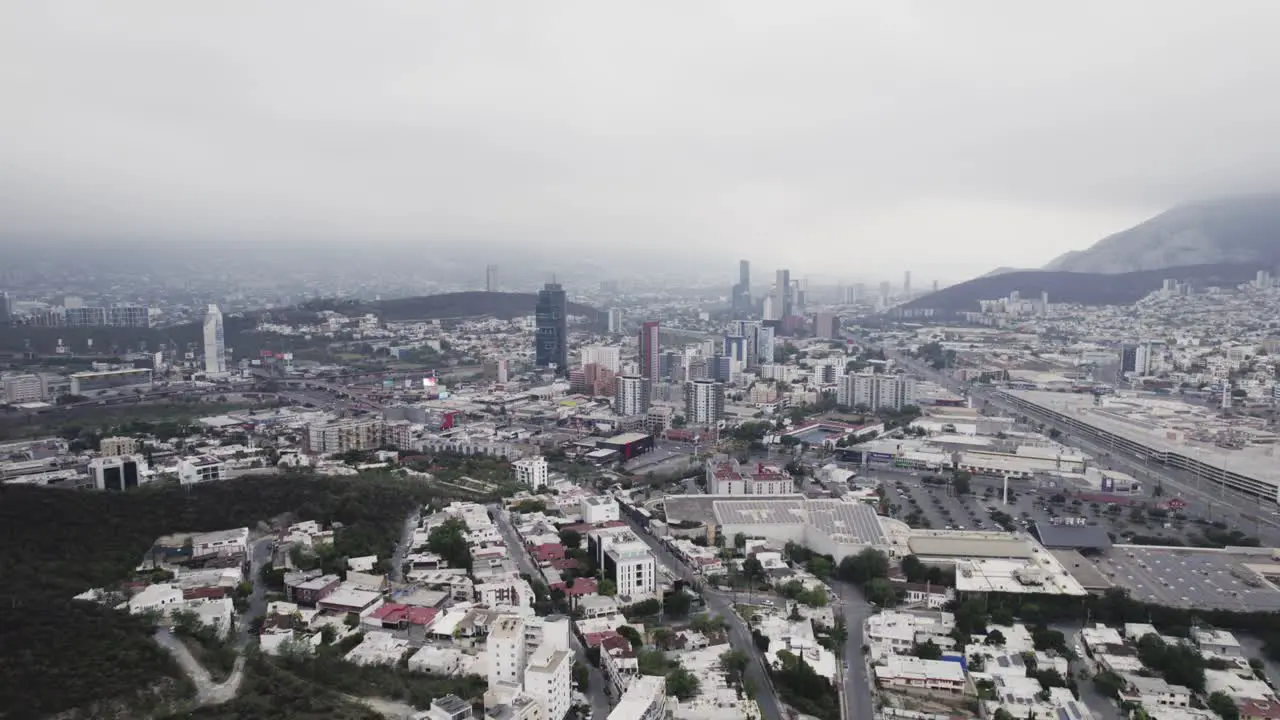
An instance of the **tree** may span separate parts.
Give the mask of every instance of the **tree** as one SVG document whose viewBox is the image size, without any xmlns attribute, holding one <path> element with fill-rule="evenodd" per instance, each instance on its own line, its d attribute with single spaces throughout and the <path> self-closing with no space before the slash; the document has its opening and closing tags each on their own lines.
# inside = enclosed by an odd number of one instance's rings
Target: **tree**
<svg viewBox="0 0 1280 720">
<path fill-rule="evenodd" d="M 432 530 L 428 536 L 428 549 L 444 558 L 450 567 L 458 568 L 471 569 L 472 558 L 469 544 L 466 539 L 467 527 L 464 521 L 456 518 L 451 518 Z"/>
<path fill-rule="evenodd" d="M 581 663 L 575 662 L 573 666 L 573 682 L 575 689 L 581 692 L 586 692 L 589 686 L 589 669 Z"/>
<path fill-rule="evenodd" d="M 1009 711 L 1002 707 L 996 710 L 993 716 L 993 720 L 1015 720 L 1013 715 Z"/>
<path fill-rule="evenodd" d="M 682 700 L 687 700 L 697 695 L 699 688 L 699 682 L 696 676 L 682 667 L 678 666 L 666 675 L 666 684 L 667 692 Z"/>
<path fill-rule="evenodd" d="M 1006 639 L 1002 633 L 997 629 L 988 630 L 984 644 L 995 647 L 1003 647 L 1006 643 Z"/>
<path fill-rule="evenodd" d="M 875 578 L 883 578 L 888 577 L 890 566 L 888 556 L 881 551 L 871 548 L 866 548 L 855 555 L 847 556 L 841 560 L 838 569 L 838 577 L 843 580 L 855 583 L 863 583 Z"/>
<path fill-rule="evenodd" d="M 890 581 L 885 578 L 876 578 L 865 584 L 863 589 L 867 601 L 882 607 L 888 607 L 893 606 L 898 598 Z"/>
<path fill-rule="evenodd" d="M 1220 716 L 1224 720 L 1237 720 L 1240 716 L 1238 707 L 1229 695 L 1221 691 L 1217 691 L 1209 695 L 1206 704 L 1208 708 Z"/>
<path fill-rule="evenodd" d="M 622 625 L 617 628 L 616 632 L 620 635 L 628 639 L 634 650 L 639 650 L 644 644 L 644 640 L 638 630 L 631 626 L 627 625 Z"/>
<path fill-rule="evenodd" d="M 746 543 L 747 539 L 744 533 L 739 532 L 734 537 L 734 547 L 737 551 L 741 552 L 745 550 Z"/>
<path fill-rule="evenodd" d="M 915 645 L 912 650 L 912 654 L 919 658 L 929 660 L 939 660 L 942 656 L 942 651 L 940 647 L 930 639 L 924 643 Z"/>
<path fill-rule="evenodd" d="M 605 596 L 615 596 L 617 591 L 615 582 L 609 579 L 603 579 L 598 585 L 598 594 Z"/>
<path fill-rule="evenodd" d="M 692 606 L 692 598 L 686 593 L 682 591 L 670 593 L 664 600 L 663 605 L 664 613 L 671 616 L 680 617 L 687 615 Z"/>
<path fill-rule="evenodd" d="M 913 553 L 904 557 L 901 562 L 901 568 L 908 582 L 920 582 L 926 579 L 928 569 L 923 562 L 918 559 Z"/>
<path fill-rule="evenodd" d="M 741 683 L 750 660 L 749 656 L 746 651 L 739 649 L 732 649 L 721 654 L 720 659 L 720 667 L 731 683 Z"/>
<path fill-rule="evenodd" d="M 761 562 L 756 557 L 752 556 L 747 558 L 742 564 L 742 574 L 745 580 L 749 583 L 758 582 L 764 579 L 765 573 Z"/>
<path fill-rule="evenodd" d="M 971 490 L 971 477 L 970 473 L 963 471 L 956 471 L 953 476 L 952 481 L 952 486 L 955 494 L 960 495 L 970 494 Z"/>
<path fill-rule="evenodd" d="M 568 549 L 578 549 L 581 544 L 581 534 L 575 530 L 567 529 L 560 532 L 560 540 L 562 545 Z"/>
</svg>

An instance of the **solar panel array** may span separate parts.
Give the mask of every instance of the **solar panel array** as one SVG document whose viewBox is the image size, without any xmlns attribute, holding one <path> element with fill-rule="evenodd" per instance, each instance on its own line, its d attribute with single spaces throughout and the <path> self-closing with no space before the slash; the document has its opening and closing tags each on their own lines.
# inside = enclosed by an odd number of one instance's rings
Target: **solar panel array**
<svg viewBox="0 0 1280 720">
<path fill-rule="evenodd" d="M 878 545 L 887 543 L 880 521 L 873 507 L 864 503 L 851 503 L 838 500 L 789 498 L 785 499 L 737 500 L 716 500 L 715 505 L 716 517 L 722 525 L 776 524 L 798 524 L 811 525 L 830 536 L 840 536 L 841 541 Z"/>
<path fill-rule="evenodd" d="M 721 524 L 729 525 L 752 524 L 808 524 L 807 515 L 805 511 L 805 499 L 772 499 L 770 500 L 716 500 L 715 505 L 716 514 Z"/>
<path fill-rule="evenodd" d="M 865 503 L 850 503 L 837 500 L 817 500 L 808 500 L 811 524 L 831 536 L 841 535 L 852 536 L 864 544 L 879 545 L 888 544 L 874 507 Z"/>
</svg>

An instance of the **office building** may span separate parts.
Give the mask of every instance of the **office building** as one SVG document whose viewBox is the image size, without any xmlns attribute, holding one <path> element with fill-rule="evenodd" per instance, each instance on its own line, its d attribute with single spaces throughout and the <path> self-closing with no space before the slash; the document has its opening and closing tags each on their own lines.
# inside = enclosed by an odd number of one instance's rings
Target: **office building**
<svg viewBox="0 0 1280 720">
<path fill-rule="evenodd" d="M 486 282 L 485 287 L 487 292 L 499 292 L 498 266 L 495 264 L 490 264 L 486 266 Z"/>
<path fill-rule="evenodd" d="M 188 485 L 222 480 L 227 477 L 225 463 L 215 457 L 207 456 L 183 458 L 179 463 L 178 470 L 180 485 Z"/>
<path fill-rule="evenodd" d="M 3 387 L 3 398 L 6 403 L 14 404 L 40 402 L 45 399 L 46 387 L 42 376 L 35 374 L 24 374 L 6 377 L 0 382 Z"/>
<path fill-rule="evenodd" d="M 323 455 L 339 454 L 354 450 L 372 450 L 381 447 L 385 440 L 385 424 L 381 419 L 365 418 L 348 418 L 324 423 L 313 423 L 307 427 L 307 448 L 311 453 Z"/>
<path fill-rule="evenodd" d="M 509 381 L 509 365 L 507 360 L 500 358 L 484 362 L 483 369 L 485 379 L 493 381 L 497 383 L 504 384 Z"/>
<path fill-rule="evenodd" d="M 114 305 L 109 309 L 108 320 L 110 325 L 118 327 L 150 328 L 150 308 L 145 306 L 127 305 Z"/>
<path fill-rule="evenodd" d="M 651 386 L 649 379 L 638 375 L 625 375 L 615 378 L 615 388 L 614 411 L 618 416 L 625 417 L 647 414 L 650 406 Z"/>
<path fill-rule="evenodd" d="M 567 298 L 564 289 L 557 283 L 548 283 L 539 291 L 535 312 L 535 363 L 538 367 L 554 369 L 558 374 L 568 374 L 568 364 Z"/>
<path fill-rule="evenodd" d="M 595 365 L 616 374 L 621 371 L 621 348 L 610 346 L 585 346 L 580 349 L 580 367 Z"/>
<path fill-rule="evenodd" d="M 706 492 L 711 495 L 782 495 L 795 493 L 794 478 L 783 469 L 761 463 L 744 466 L 735 459 L 722 457 L 707 460 L 705 467 L 706 475 Z"/>
<path fill-rule="evenodd" d="M 657 588 L 656 561 L 648 545 L 641 540 L 628 527 L 610 527 L 591 530 L 587 532 L 588 548 L 596 557 L 598 565 L 607 577 L 613 578 L 618 598 L 630 598 L 632 602 L 653 596 Z"/>
<path fill-rule="evenodd" d="M 97 490 L 122 491 L 137 487 L 143 481 L 142 472 L 146 467 L 145 460 L 137 456 L 129 455 L 93 458 L 88 465 L 88 472 L 93 480 L 94 486 Z"/>
<path fill-rule="evenodd" d="M 688 381 L 685 385 L 685 415 L 686 421 L 689 425 L 708 426 L 715 426 L 724 418 L 725 392 L 723 383 L 715 380 L 705 379 Z"/>
<path fill-rule="evenodd" d="M 227 370 L 223 316 L 216 304 L 209 304 L 203 323 L 203 336 L 204 370 L 207 375 L 224 375 Z"/>
<path fill-rule="evenodd" d="M 914 404 L 916 400 L 916 380 L 904 375 L 887 375 L 867 373 L 851 373 L 840 377 L 837 389 L 837 402 L 848 407 L 857 407 L 861 406 L 874 410 L 885 408 L 900 410 L 904 407 Z"/>
<path fill-rule="evenodd" d="M 107 325 L 107 310 L 102 307 L 66 307 L 64 316 L 67 327 L 95 327 Z"/>
<path fill-rule="evenodd" d="M 622 332 L 622 326 L 624 317 L 622 309 L 618 308 L 613 308 L 608 311 L 607 332 L 614 334 L 618 334 Z"/>
<path fill-rule="evenodd" d="M 934 280 L 932 284 L 932 291 L 934 292 L 938 292 L 939 288 L 939 282 L 938 280 Z"/>
<path fill-rule="evenodd" d="M 70 374 L 70 393 L 74 395 L 86 395 L 90 393 L 109 390 L 142 389 L 149 389 L 152 384 L 152 370 L 143 368 L 130 368 L 121 370 L 99 371 L 87 371 Z"/>
<path fill-rule="evenodd" d="M 640 376 L 653 382 L 659 380 L 661 376 L 660 369 L 660 329 L 658 321 L 645 321 L 641 326 L 638 337 L 639 371 Z"/>
<path fill-rule="evenodd" d="M 1157 353 L 1156 346 L 1149 342 L 1137 345 L 1134 351 L 1134 356 L 1133 373 L 1138 376 L 1148 376 L 1152 374 L 1157 358 Z"/>
<path fill-rule="evenodd" d="M 888 306 L 891 298 L 891 285 L 888 281 L 880 282 L 880 299 L 883 306 Z"/>
<path fill-rule="evenodd" d="M 788 317 L 793 313 L 793 289 L 788 269 L 780 269 L 776 271 L 775 288 L 774 311 L 777 320 Z"/>
<path fill-rule="evenodd" d="M 549 480 L 549 471 L 548 464 L 545 458 L 540 456 L 518 460 L 512 464 L 517 482 L 526 485 L 535 491 L 547 486 Z"/>
<path fill-rule="evenodd" d="M 905 298 L 910 299 L 911 293 L 911 270 L 904 271 L 903 294 Z"/>
<path fill-rule="evenodd" d="M 840 337 L 840 321 L 838 316 L 833 313 L 816 313 L 814 316 L 814 334 L 816 338 L 834 339 Z"/>
<path fill-rule="evenodd" d="M 620 509 L 617 501 L 611 495 L 586 496 L 579 501 L 580 514 L 583 523 L 594 525 L 620 520 Z"/>
<path fill-rule="evenodd" d="M 752 312 L 752 305 L 750 281 L 750 262 L 742 259 L 739 263 L 739 281 L 733 286 L 731 294 L 731 308 L 735 315 L 744 316 Z"/>
<path fill-rule="evenodd" d="M 14 314 L 13 297 L 6 291 L 0 293 L 0 325 L 8 324 L 12 323 Z"/>
</svg>

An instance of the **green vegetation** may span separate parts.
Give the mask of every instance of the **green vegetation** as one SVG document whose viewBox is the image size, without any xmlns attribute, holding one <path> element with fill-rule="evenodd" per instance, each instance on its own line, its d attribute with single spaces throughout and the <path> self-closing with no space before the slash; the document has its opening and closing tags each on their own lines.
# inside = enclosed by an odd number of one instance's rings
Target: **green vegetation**
<svg viewBox="0 0 1280 720">
<path fill-rule="evenodd" d="M 787 651 L 780 651 L 777 655 L 779 662 L 779 667 L 769 670 L 781 700 L 801 713 L 814 716 L 823 720 L 837 720 L 840 716 L 839 700 L 836 690 L 827 679 L 817 674 L 803 659 Z"/>
<path fill-rule="evenodd" d="M 80 448 L 96 449 L 101 437 L 153 435 L 162 440 L 188 436 L 193 432 L 188 426 L 197 418 L 239 410 L 254 409 L 260 406 L 242 404 L 190 401 L 178 401 L 166 403 L 145 403 L 105 406 L 93 405 L 61 408 L 41 413 L 0 413 L 0 441 L 51 436 L 63 437 Z"/>
<path fill-rule="evenodd" d="M 665 676 L 668 694 L 673 695 L 682 700 L 687 700 L 697 695 L 699 688 L 699 682 L 693 674 L 681 666 L 679 662 L 668 658 L 663 651 L 655 649 L 643 649 L 636 655 L 640 673 L 646 675 Z"/>
<path fill-rule="evenodd" d="M 466 538 L 467 526 L 461 519 L 451 518 L 436 528 L 432 529 L 428 537 L 428 548 L 433 552 L 438 554 L 446 560 L 450 567 L 471 569 L 472 558 Z"/>
<path fill-rule="evenodd" d="M 174 635 L 184 642 L 196 660 L 208 671 L 215 682 L 222 682 L 230 675 L 234 667 L 238 654 L 235 648 L 212 628 L 202 623 L 194 612 L 186 611 L 176 611 L 171 614 Z"/>
<path fill-rule="evenodd" d="M 277 660 L 279 667 L 296 677 L 318 687 L 356 696 L 373 696 L 406 702 L 420 709 L 427 709 L 433 699 L 449 694 L 454 694 L 463 699 L 474 699 L 484 695 L 486 681 L 478 676 L 444 677 L 413 671 L 401 666 L 355 666 L 341 659 L 347 648 L 343 645 L 322 646 L 315 655 L 285 655 Z"/>
<path fill-rule="evenodd" d="M 246 664 L 245 675 L 236 699 L 226 704 L 172 715 L 165 720 L 237 720 L 245 718 L 260 720 L 380 720 L 381 714 L 342 697 L 332 688 L 308 682 L 272 663 L 264 657 L 255 655 Z"/>
<path fill-rule="evenodd" d="M 185 488 L 171 485 L 141 488 L 127 493 L 74 492 L 27 486 L 0 486 L 0 524 L 7 537 L 0 549 L 0 629 L 0 708 L 23 708 L 8 718 L 42 717 L 116 697 L 146 709 L 189 689 L 172 660 L 150 640 L 151 624 L 144 619 L 69 599 L 89 588 L 116 589 L 129 578 L 157 537 L 179 532 L 198 532 L 248 526 L 288 513 L 293 517 L 344 524 L 334 544 L 359 554 L 390 555 L 405 516 L 415 505 L 429 501 L 436 493 L 422 483 L 369 473 L 352 479 L 302 475 L 248 477 Z"/>
<path fill-rule="evenodd" d="M 792 580 L 778 589 L 786 597 L 803 605 L 816 608 L 825 607 L 829 602 L 829 597 L 823 586 L 815 585 L 811 590 L 798 580 Z"/>
</svg>

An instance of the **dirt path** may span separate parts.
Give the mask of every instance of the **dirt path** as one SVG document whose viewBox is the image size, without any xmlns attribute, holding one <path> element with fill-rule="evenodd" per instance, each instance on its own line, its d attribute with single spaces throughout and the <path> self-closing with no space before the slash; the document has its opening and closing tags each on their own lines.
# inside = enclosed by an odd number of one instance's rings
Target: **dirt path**
<svg viewBox="0 0 1280 720">
<path fill-rule="evenodd" d="M 381 714 L 385 717 L 397 720 L 405 720 L 423 712 L 406 703 L 377 697 L 364 697 L 344 694 L 344 698 L 354 703 L 363 705 Z"/>
<path fill-rule="evenodd" d="M 173 656 L 183 670 L 196 686 L 197 691 L 196 706 L 202 706 L 223 704 L 235 698 L 242 680 L 245 659 L 243 655 L 238 657 L 231 673 L 227 680 L 220 684 L 214 683 L 208 672 L 191 654 L 187 647 L 167 629 L 159 628 L 153 637 L 156 642 Z"/>
</svg>

